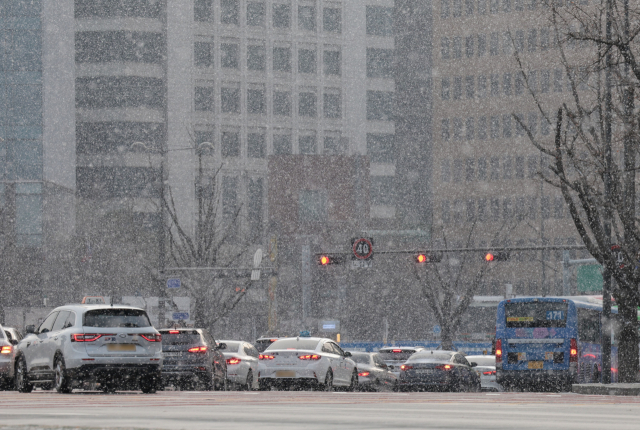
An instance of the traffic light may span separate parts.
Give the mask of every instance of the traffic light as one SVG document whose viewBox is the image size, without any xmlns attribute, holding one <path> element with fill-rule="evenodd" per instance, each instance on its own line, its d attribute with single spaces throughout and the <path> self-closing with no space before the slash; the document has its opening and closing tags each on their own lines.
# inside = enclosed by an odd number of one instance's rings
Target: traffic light
<svg viewBox="0 0 640 430">
<path fill-rule="evenodd" d="M 509 253 L 505 252 L 489 252 L 484 255 L 484 260 L 488 262 L 499 261 L 507 261 L 509 258 Z"/>
<path fill-rule="evenodd" d="M 415 262 L 420 264 L 425 263 L 431 263 L 440 262 L 441 260 L 441 255 L 437 255 L 430 253 L 420 253 L 414 255 L 414 260 Z"/>
<path fill-rule="evenodd" d="M 344 259 L 340 256 L 333 255 L 327 254 L 319 254 L 321 255 L 317 255 L 317 264 L 320 266 L 325 266 L 333 264 L 337 264 L 342 263 Z"/>
</svg>

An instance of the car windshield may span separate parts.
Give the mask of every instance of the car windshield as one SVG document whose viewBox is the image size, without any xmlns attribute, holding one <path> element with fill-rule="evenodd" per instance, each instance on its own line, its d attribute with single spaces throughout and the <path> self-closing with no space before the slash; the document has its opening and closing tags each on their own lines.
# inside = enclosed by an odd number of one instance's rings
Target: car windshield
<svg viewBox="0 0 640 430">
<path fill-rule="evenodd" d="M 162 341 L 163 345 L 185 345 L 198 344 L 202 343 L 200 334 L 196 332 L 195 333 L 191 331 L 177 333 L 171 333 L 163 331 L 161 332 L 162 336 Z"/>
<path fill-rule="evenodd" d="M 395 350 L 379 350 L 379 354 L 384 361 L 405 361 L 412 355 L 417 351 L 413 350 L 414 349 L 408 350 L 403 350 L 397 349 Z"/>
<path fill-rule="evenodd" d="M 568 306 L 567 302 L 558 302 L 539 301 L 535 302 L 514 302 L 505 304 L 506 328 L 536 328 L 543 327 L 547 328 L 551 327 L 558 328 L 562 328 L 566 327 L 566 322 Z"/>
<path fill-rule="evenodd" d="M 84 316 L 84 326 L 89 327 L 129 327 L 133 328 L 140 327 L 151 327 L 151 324 L 145 311 L 136 309 L 107 308 L 87 311 Z"/>
<path fill-rule="evenodd" d="M 221 352 L 225 352 L 234 353 L 239 352 L 241 346 L 241 342 L 220 341 L 221 344 L 224 344 L 224 348 L 220 347 Z"/>
<path fill-rule="evenodd" d="M 294 349 L 297 350 L 315 350 L 320 340 L 313 339 L 289 338 L 287 339 L 281 339 L 276 341 L 269 346 L 266 350 Z"/>
<path fill-rule="evenodd" d="M 370 364 L 371 359 L 369 354 L 361 353 L 353 353 L 352 351 L 352 355 L 351 359 L 355 361 L 357 363 L 366 364 Z"/>
<path fill-rule="evenodd" d="M 451 354 L 447 353 L 431 353 L 429 350 L 424 352 L 416 353 L 409 359 L 412 361 L 416 360 L 429 361 L 449 361 L 451 358 Z"/>
<path fill-rule="evenodd" d="M 480 356 L 467 356 L 466 358 L 469 363 L 474 362 L 479 366 L 495 366 L 495 356 L 491 355 L 482 355 Z"/>
</svg>

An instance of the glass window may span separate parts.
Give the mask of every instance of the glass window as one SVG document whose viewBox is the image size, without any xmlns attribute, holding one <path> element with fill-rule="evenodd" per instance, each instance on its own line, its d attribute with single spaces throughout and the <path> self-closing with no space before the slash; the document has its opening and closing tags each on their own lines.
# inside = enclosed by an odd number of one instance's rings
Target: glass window
<svg viewBox="0 0 640 430">
<path fill-rule="evenodd" d="M 462 77 L 456 76 L 455 76 L 453 80 L 453 98 L 454 100 L 458 100 L 462 98 Z"/>
<path fill-rule="evenodd" d="M 247 113 L 252 114 L 266 114 L 266 98 L 264 89 L 247 89 Z"/>
<path fill-rule="evenodd" d="M 63 329 L 75 326 L 76 316 L 74 312 L 70 312 L 68 317 L 64 325 L 63 324 Z"/>
<path fill-rule="evenodd" d="M 107 309 L 90 310 L 85 313 L 83 326 L 88 327 L 129 327 L 133 328 L 140 327 L 150 327 L 152 326 L 145 311 L 133 309 L 127 309 L 109 308 Z"/>
<path fill-rule="evenodd" d="M 341 102 L 341 93 L 324 93 L 324 102 L 323 109 L 325 118 L 338 119 L 342 117 Z"/>
<path fill-rule="evenodd" d="M 38 194 L 34 195 L 28 195 L 20 194 L 16 196 L 16 233 L 20 235 L 42 235 L 42 196 Z"/>
<path fill-rule="evenodd" d="M 374 91 L 367 91 L 367 120 L 380 120 L 389 121 L 393 120 L 394 106 L 394 92 Z"/>
<path fill-rule="evenodd" d="M 499 54 L 499 34 L 496 32 L 490 34 L 490 48 L 489 48 L 491 56 L 495 56 Z"/>
<path fill-rule="evenodd" d="M 528 33 L 527 43 L 527 47 L 529 52 L 535 52 L 537 47 L 537 29 L 533 28 L 535 29 L 530 29 Z"/>
<path fill-rule="evenodd" d="M 441 99 L 444 100 L 449 100 L 450 96 L 450 79 L 448 78 L 442 78 L 441 83 Z"/>
<path fill-rule="evenodd" d="M 273 135 L 273 151 L 275 155 L 287 155 L 292 153 L 292 141 L 291 134 L 283 134 L 279 133 Z"/>
<path fill-rule="evenodd" d="M 310 155 L 317 154 L 317 140 L 315 134 L 308 134 L 299 136 L 299 150 L 300 154 L 305 154 Z"/>
<path fill-rule="evenodd" d="M 577 308 L 578 324 L 578 336 L 580 341 L 584 342 L 600 344 L 601 340 L 600 329 L 600 316 L 599 312 L 592 310 Z"/>
<path fill-rule="evenodd" d="M 394 75 L 394 50 L 390 49 L 385 49 L 367 48 L 366 55 L 367 53 L 367 77 L 372 78 L 392 78 Z"/>
<path fill-rule="evenodd" d="M 238 212 L 238 177 L 234 176 L 224 176 L 222 182 L 222 206 L 223 218 L 229 238 L 234 239 L 237 232 L 238 226 L 237 220 Z"/>
<path fill-rule="evenodd" d="M 465 38 L 465 53 L 467 58 L 472 58 L 474 55 L 474 37 L 475 36 L 471 35 Z"/>
<path fill-rule="evenodd" d="M 458 59 L 462 58 L 462 38 L 458 36 L 452 39 L 452 50 L 453 58 Z"/>
<path fill-rule="evenodd" d="M 273 24 L 272 24 L 274 28 L 281 28 L 286 29 L 290 28 L 291 14 L 291 8 L 289 4 L 274 4 L 273 7 Z"/>
<path fill-rule="evenodd" d="M 247 69 L 253 71 L 265 71 L 266 63 L 266 50 L 264 45 L 249 45 L 247 48 Z"/>
<path fill-rule="evenodd" d="M 279 116 L 291 116 L 292 109 L 291 96 L 290 92 L 279 91 L 275 91 L 273 97 L 273 114 Z"/>
<path fill-rule="evenodd" d="M 553 84 L 554 88 L 554 92 L 562 92 L 563 71 L 562 69 L 555 69 L 554 72 L 554 80 Z"/>
<path fill-rule="evenodd" d="M 240 88 L 221 88 L 221 109 L 223 113 L 240 113 Z"/>
<path fill-rule="evenodd" d="M 253 158 L 264 158 L 266 153 L 266 149 L 265 132 L 251 132 L 253 133 L 248 133 L 247 137 L 248 153 L 248 157 Z"/>
<path fill-rule="evenodd" d="M 194 42 L 194 61 L 196 67 L 214 67 L 214 44 L 210 42 Z"/>
<path fill-rule="evenodd" d="M 312 92 L 299 92 L 299 110 L 298 115 L 305 117 L 317 117 L 317 98 L 316 93 Z"/>
<path fill-rule="evenodd" d="M 510 328 L 552 328 L 564 328 L 566 324 L 568 304 L 563 302 L 555 302 L 540 301 L 536 302 L 514 302 L 505 304 L 506 327 Z"/>
<path fill-rule="evenodd" d="M 327 220 L 327 211 L 326 209 L 327 205 L 326 192 L 319 190 L 300 190 L 298 205 L 299 214 L 298 218 L 300 222 L 322 222 Z"/>
<path fill-rule="evenodd" d="M 323 58 L 324 74 L 326 75 L 330 75 L 341 76 L 341 52 L 334 50 L 325 50 Z"/>
<path fill-rule="evenodd" d="M 323 30 L 326 32 L 341 33 L 341 8 L 323 8 Z"/>
<path fill-rule="evenodd" d="M 17 85 L 6 87 L 9 97 L 9 102 L 7 119 L 10 124 L 18 125 L 27 124 L 42 124 L 42 85 Z"/>
<path fill-rule="evenodd" d="M 324 154 L 345 154 L 346 150 L 343 140 L 339 135 L 334 135 L 330 136 L 324 136 Z"/>
<path fill-rule="evenodd" d="M 475 96 L 475 77 L 473 76 L 467 76 L 465 77 L 466 97 L 468 99 L 473 99 Z"/>
<path fill-rule="evenodd" d="M 367 152 L 372 162 L 387 163 L 393 163 L 395 160 L 395 134 L 379 134 L 367 133 L 366 137 L 367 145 Z"/>
<path fill-rule="evenodd" d="M 393 176 L 372 176 L 370 179 L 370 189 L 371 203 L 374 205 L 382 205 L 393 206 L 395 203 L 395 185 Z"/>
<path fill-rule="evenodd" d="M 450 57 L 450 42 L 449 38 L 445 37 L 441 37 L 441 55 L 442 59 L 449 59 Z"/>
<path fill-rule="evenodd" d="M 270 345 L 265 351 L 278 350 L 285 350 L 289 349 L 298 350 L 308 350 L 313 351 L 317 348 L 319 340 L 300 338 L 288 338 L 277 340 Z"/>
<path fill-rule="evenodd" d="M 194 7 L 194 20 L 201 22 L 213 22 L 213 0 L 195 0 Z M 94 0 L 82 0 L 85 1 L 96 1 Z M 78 1 L 76 0 L 76 9 Z M 92 4 L 93 8 L 96 6 Z M 77 9 L 76 12 L 77 15 Z"/>
<path fill-rule="evenodd" d="M 222 24 L 239 25 L 239 0 L 221 0 L 221 14 L 220 18 Z"/>
<path fill-rule="evenodd" d="M 223 131 L 221 138 L 221 152 L 223 157 L 240 157 L 240 133 L 233 131 Z"/>
<path fill-rule="evenodd" d="M 230 68 L 239 69 L 239 45 L 235 43 L 222 43 L 221 46 L 221 67 L 226 68 Z"/>
<path fill-rule="evenodd" d="M 298 6 L 298 26 L 300 30 L 316 31 L 316 10 L 315 6 Z"/>
<path fill-rule="evenodd" d="M 247 185 L 247 189 L 248 205 L 247 212 L 249 232 L 249 239 L 254 243 L 258 243 L 262 237 L 263 223 L 263 200 L 263 178 L 250 178 Z"/>
<path fill-rule="evenodd" d="M 486 52 L 486 35 L 482 34 L 478 34 L 477 37 L 477 48 L 476 53 L 477 51 L 477 56 L 480 57 L 484 56 Z"/>
<path fill-rule="evenodd" d="M 214 112 L 214 89 L 211 87 L 196 87 L 195 90 L 195 98 L 194 96 L 195 110 L 198 111 L 207 111 Z"/>
<path fill-rule="evenodd" d="M 61 330 L 67 321 L 68 317 L 69 317 L 70 311 L 60 311 L 51 330 L 52 331 L 56 331 Z"/>
<path fill-rule="evenodd" d="M 248 26 L 254 26 L 263 27 L 265 24 L 265 15 L 266 11 L 264 2 L 247 2 L 247 11 L 246 22 Z"/>
<path fill-rule="evenodd" d="M 367 35 L 382 36 L 393 36 L 393 8 L 389 7 L 371 6 L 366 6 L 366 31 Z"/>
<path fill-rule="evenodd" d="M 287 47 L 273 47 L 273 70 L 283 72 L 291 72 L 291 48 Z"/>
<path fill-rule="evenodd" d="M 52 313 L 48 315 L 46 319 L 42 322 L 37 332 L 41 334 L 44 333 L 50 332 L 57 317 L 58 313 L 59 312 L 52 312 Z"/>
<path fill-rule="evenodd" d="M 509 73 L 504 73 L 503 78 L 503 93 L 506 97 L 511 95 L 511 86 L 512 88 L 511 79 L 511 74 Z"/>
<path fill-rule="evenodd" d="M 305 73 L 314 74 L 317 72 L 316 51 L 315 49 L 298 49 L 298 73 Z"/>
</svg>

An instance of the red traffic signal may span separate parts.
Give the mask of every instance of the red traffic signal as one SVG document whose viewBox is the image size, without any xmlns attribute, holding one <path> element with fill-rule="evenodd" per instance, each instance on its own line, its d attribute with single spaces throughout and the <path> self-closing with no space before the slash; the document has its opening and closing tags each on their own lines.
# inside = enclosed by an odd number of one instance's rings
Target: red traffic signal
<svg viewBox="0 0 640 430">
<path fill-rule="evenodd" d="M 321 266 L 325 266 L 333 264 L 338 264 L 343 262 L 344 258 L 341 257 L 336 255 L 324 254 L 320 254 L 316 256 L 317 264 Z"/>
<path fill-rule="evenodd" d="M 489 252 L 484 255 L 484 260 L 488 262 L 499 261 L 507 261 L 509 258 L 509 253 L 505 252 Z"/>
<path fill-rule="evenodd" d="M 414 257 L 414 261 L 419 264 L 424 263 L 436 263 L 441 261 L 441 254 L 436 254 L 430 253 L 426 252 L 428 253 L 423 253 L 415 254 Z"/>
<path fill-rule="evenodd" d="M 326 265 L 330 263 L 330 259 L 329 256 L 323 255 L 324 256 L 320 256 L 319 261 L 320 264 L 322 265 Z"/>
<path fill-rule="evenodd" d="M 417 263 L 423 263 L 427 261 L 427 256 L 424 254 L 418 254 L 415 258 Z"/>
</svg>

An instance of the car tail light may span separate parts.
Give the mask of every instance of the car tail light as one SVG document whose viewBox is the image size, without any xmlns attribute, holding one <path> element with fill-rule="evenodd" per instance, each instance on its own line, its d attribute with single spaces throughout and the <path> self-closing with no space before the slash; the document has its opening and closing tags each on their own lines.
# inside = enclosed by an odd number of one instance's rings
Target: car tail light
<svg viewBox="0 0 640 430">
<path fill-rule="evenodd" d="M 241 361 L 241 359 L 239 358 L 228 358 L 226 361 L 227 364 L 230 365 L 235 365 L 240 363 Z"/>
<path fill-rule="evenodd" d="M 260 354 L 259 357 L 260 360 L 273 360 L 275 357 L 271 355 L 265 354 Z"/>
<path fill-rule="evenodd" d="M 496 375 L 496 371 L 495 370 L 493 371 L 487 371 L 483 372 L 483 375 Z"/>
<path fill-rule="evenodd" d="M 299 359 L 304 360 L 319 360 L 323 357 L 320 355 L 312 354 L 314 355 L 304 355 L 298 356 Z"/>
<path fill-rule="evenodd" d="M 101 337 L 106 336 L 115 336 L 115 334 L 72 334 L 71 337 L 71 341 L 74 342 L 92 342 L 97 340 Z"/>
<path fill-rule="evenodd" d="M 496 341 L 495 352 L 495 358 L 497 363 L 501 363 L 502 361 L 502 352 L 503 354 L 502 347 L 502 343 L 501 339 L 497 339 Z"/>
<path fill-rule="evenodd" d="M 197 347 L 193 347 L 188 350 L 188 352 L 193 353 L 205 353 L 208 349 L 208 347 L 206 346 L 199 346 Z"/>
<path fill-rule="evenodd" d="M 364 371 L 366 372 L 362 372 L 358 373 L 358 376 L 362 377 L 366 377 L 370 375 L 370 372 Z"/>
<path fill-rule="evenodd" d="M 152 334 L 143 334 L 139 335 L 142 337 L 146 340 L 152 342 L 161 342 L 162 338 L 162 335 L 160 334 L 156 334 L 150 333 Z"/>
<path fill-rule="evenodd" d="M 400 366 L 400 369 L 403 371 L 410 370 L 408 369 L 413 369 L 413 366 L 405 364 L 404 364 Z"/>
<path fill-rule="evenodd" d="M 11 354 L 12 352 L 12 346 L 2 346 L 0 350 L 0 354 Z"/>
<path fill-rule="evenodd" d="M 392 352 L 395 353 L 401 353 L 404 352 L 400 349 L 393 349 Z"/>
<path fill-rule="evenodd" d="M 436 369 L 441 370 L 451 370 L 452 366 L 448 364 L 444 364 L 446 365 L 440 365 L 436 366 Z"/>
<path fill-rule="evenodd" d="M 573 362 L 578 362 L 578 351 L 577 342 L 575 338 L 571 338 L 573 339 L 570 339 L 570 363 Z"/>
<path fill-rule="evenodd" d="M 170 329 L 169 334 L 178 334 L 181 332 L 178 330 L 171 330 Z"/>
</svg>

